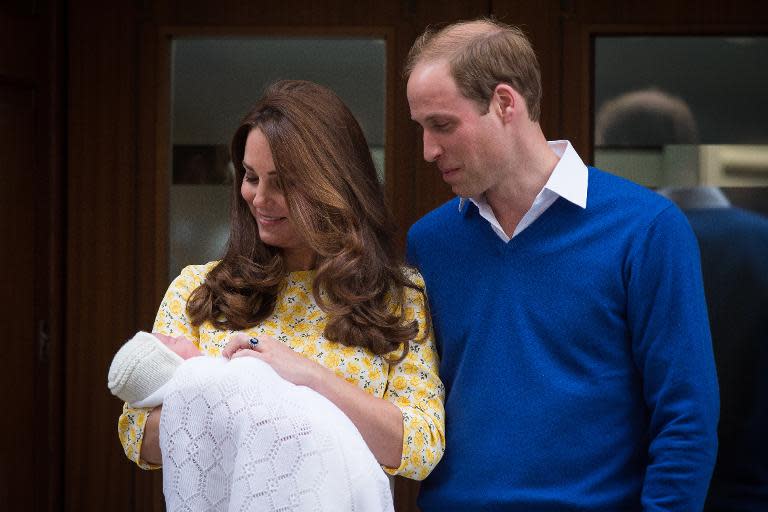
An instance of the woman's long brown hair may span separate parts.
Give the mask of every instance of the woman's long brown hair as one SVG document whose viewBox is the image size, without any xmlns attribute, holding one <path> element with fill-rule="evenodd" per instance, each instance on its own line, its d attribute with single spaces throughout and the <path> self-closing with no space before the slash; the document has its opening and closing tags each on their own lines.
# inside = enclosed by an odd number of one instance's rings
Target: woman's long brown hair
<svg viewBox="0 0 768 512">
<path fill-rule="evenodd" d="M 363 132 L 352 114 L 338 97 L 325 87 L 306 81 L 280 81 L 271 86 L 244 119 L 231 141 L 231 155 L 235 170 L 229 241 L 224 258 L 210 271 L 204 283 L 193 292 L 186 309 L 194 326 L 209 320 L 218 329 L 242 330 L 254 326 L 273 313 L 278 292 L 287 273 L 280 250 L 262 243 L 257 225 L 239 190 L 246 171 L 242 164 L 247 136 L 251 130 L 259 128 L 267 139 L 294 226 L 316 254 L 316 272 L 312 289 L 313 296 L 328 318 L 324 335 L 329 340 L 351 346 L 362 346 L 381 356 L 400 348 L 398 361 L 408 353 L 408 343 L 418 332 L 417 322 L 405 320 L 405 286 L 422 291 L 405 276 L 393 243 L 396 227 L 383 195 Z"/>
</svg>

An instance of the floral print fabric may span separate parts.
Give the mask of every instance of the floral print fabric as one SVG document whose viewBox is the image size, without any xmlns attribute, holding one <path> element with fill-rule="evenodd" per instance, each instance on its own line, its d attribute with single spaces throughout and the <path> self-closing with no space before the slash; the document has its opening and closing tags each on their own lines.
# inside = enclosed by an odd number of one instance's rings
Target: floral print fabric
<svg viewBox="0 0 768 512">
<path fill-rule="evenodd" d="M 411 340 L 408 355 L 397 364 L 393 364 L 363 348 L 346 346 L 324 339 L 323 332 L 327 317 L 316 303 L 311 292 L 314 271 L 290 272 L 278 297 L 273 314 L 258 325 L 245 331 L 251 335 L 270 335 L 288 345 L 294 350 L 332 370 L 340 377 L 374 395 L 392 402 L 402 411 L 404 431 L 401 465 L 397 468 L 383 468 L 389 473 L 419 480 L 425 478 L 441 458 L 444 450 L 444 388 L 437 374 L 438 360 L 432 331 L 429 325 L 423 293 L 406 288 L 405 318 L 418 321 L 419 331 L 415 340 Z M 190 295 L 203 281 L 216 262 L 186 267 L 171 284 L 159 308 L 153 331 L 175 336 L 183 335 L 193 340 L 204 355 L 219 356 L 233 331 L 216 329 L 208 322 L 193 328 L 186 314 L 186 304 Z M 149 409 L 133 409 L 125 405 L 118 424 L 119 437 L 128 458 L 144 469 L 157 469 L 139 458 L 143 431 Z M 407 275 L 416 284 L 424 288 L 423 278 L 416 271 L 408 270 Z"/>
</svg>

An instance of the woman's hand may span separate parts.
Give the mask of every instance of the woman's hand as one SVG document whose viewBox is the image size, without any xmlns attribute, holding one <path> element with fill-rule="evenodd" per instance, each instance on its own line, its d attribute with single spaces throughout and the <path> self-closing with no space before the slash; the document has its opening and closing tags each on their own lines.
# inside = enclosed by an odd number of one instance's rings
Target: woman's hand
<svg viewBox="0 0 768 512">
<path fill-rule="evenodd" d="M 270 336 L 263 335 L 252 337 L 242 333 L 237 333 L 232 336 L 222 352 L 223 357 L 230 359 L 242 357 L 254 357 L 262 360 L 268 364 L 284 379 L 297 385 L 303 385 L 313 388 L 317 381 L 322 378 L 322 374 L 329 371 L 317 363 L 294 351 L 289 347 Z"/>
<path fill-rule="evenodd" d="M 269 336 L 251 337 L 241 332 L 232 336 L 222 352 L 225 358 L 255 357 L 268 363 L 282 378 L 295 384 L 309 387 L 327 398 L 343 411 L 356 426 L 379 463 L 396 469 L 401 463 L 403 435 L 403 417 L 399 408 L 386 400 L 373 396 L 357 386 L 337 376 L 334 372 L 295 352 L 288 346 Z"/>
</svg>

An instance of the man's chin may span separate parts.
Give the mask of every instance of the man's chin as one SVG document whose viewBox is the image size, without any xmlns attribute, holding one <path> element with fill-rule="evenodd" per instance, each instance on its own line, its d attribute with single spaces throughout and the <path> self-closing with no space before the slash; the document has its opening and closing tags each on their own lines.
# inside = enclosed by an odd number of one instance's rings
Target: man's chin
<svg viewBox="0 0 768 512">
<path fill-rule="evenodd" d="M 449 184 L 449 185 L 453 193 L 458 196 L 465 197 L 470 197 L 472 192 L 467 189 L 469 188 L 460 183 Z"/>
</svg>

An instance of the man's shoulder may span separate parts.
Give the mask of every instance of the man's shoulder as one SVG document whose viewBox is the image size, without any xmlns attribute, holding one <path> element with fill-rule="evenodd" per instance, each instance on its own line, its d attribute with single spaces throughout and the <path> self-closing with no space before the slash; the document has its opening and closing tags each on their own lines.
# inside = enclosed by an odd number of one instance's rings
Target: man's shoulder
<svg viewBox="0 0 768 512">
<path fill-rule="evenodd" d="M 599 206 L 604 205 L 613 208 L 617 207 L 634 215 L 654 217 L 664 210 L 674 206 L 673 202 L 646 187 L 614 174 L 594 167 L 589 167 L 588 209 L 590 204 Z"/>
<path fill-rule="evenodd" d="M 414 223 L 409 231 L 409 235 L 424 235 L 435 232 L 442 232 L 459 219 L 461 213 L 459 210 L 460 198 L 456 197 L 429 212 Z"/>
<path fill-rule="evenodd" d="M 695 235 L 686 216 L 675 203 L 648 188 L 625 179 L 590 167 L 590 194 L 588 200 L 588 210 L 590 206 L 590 199 L 594 196 L 593 205 L 595 218 L 600 218 L 599 225 L 605 237 L 625 241 L 630 251 L 652 258 L 674 253 L 677 261 L 691 261 L 689 257 L 698 259 L 698 248 Z"/>
</svg>

